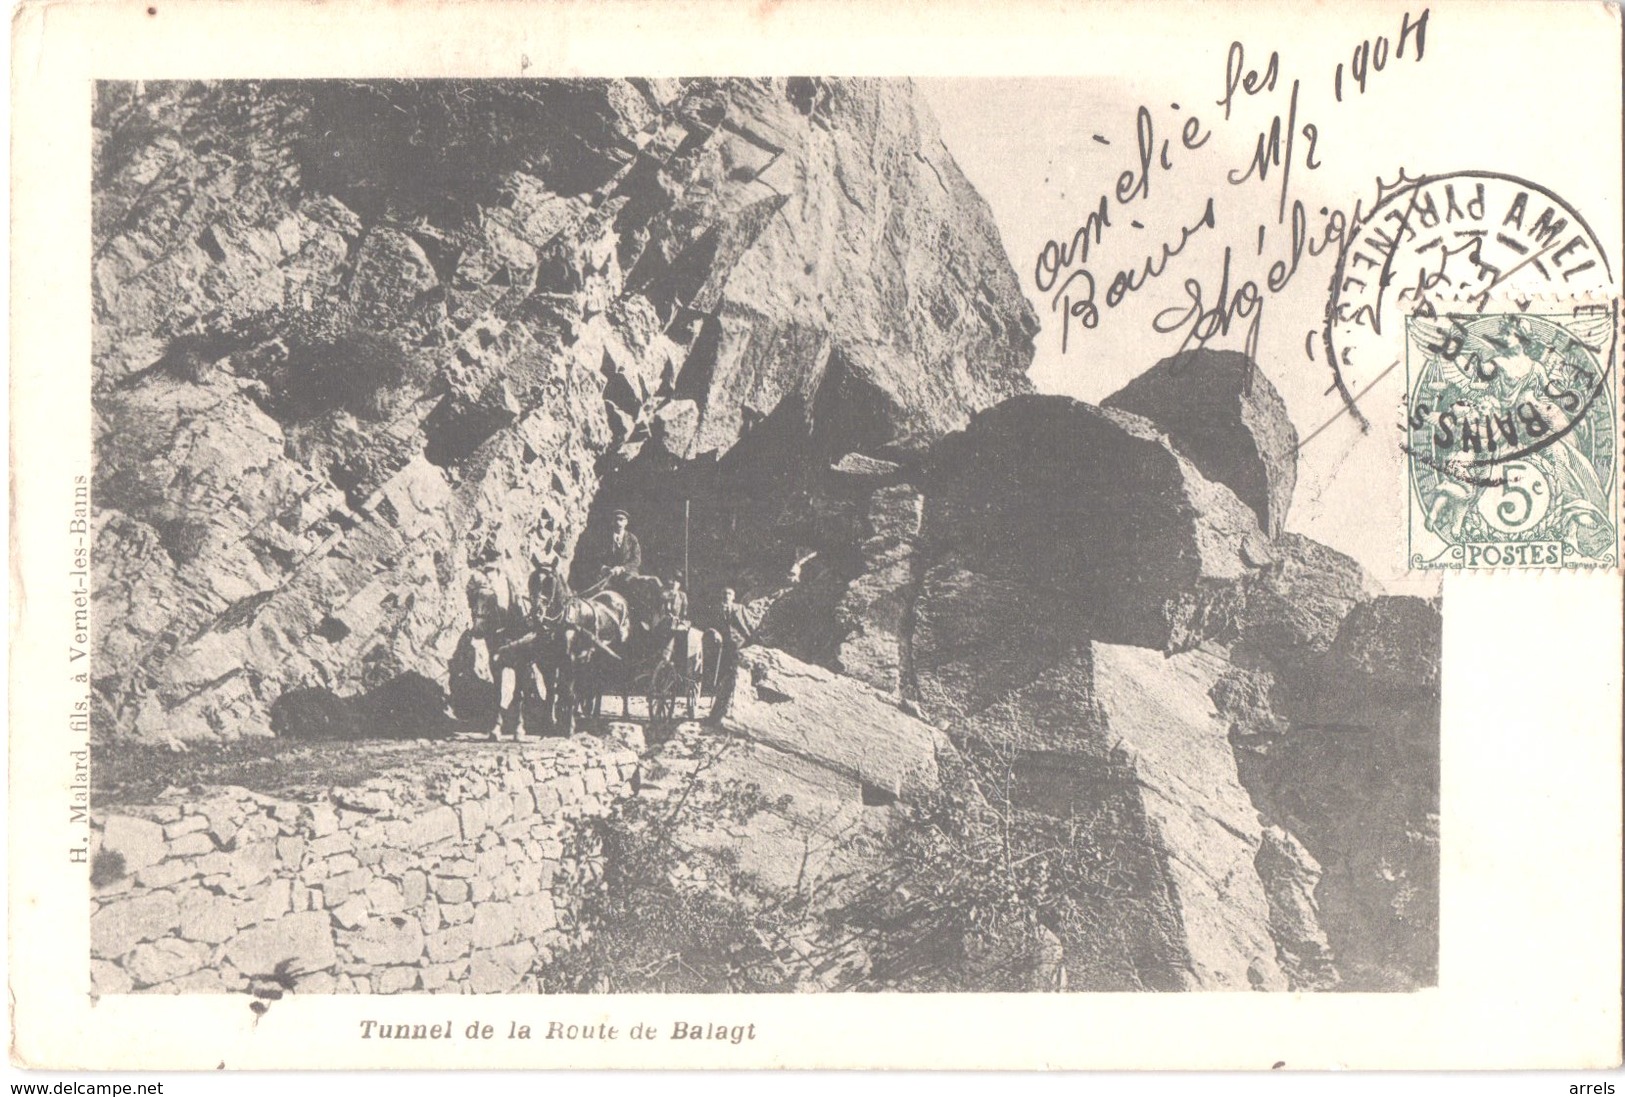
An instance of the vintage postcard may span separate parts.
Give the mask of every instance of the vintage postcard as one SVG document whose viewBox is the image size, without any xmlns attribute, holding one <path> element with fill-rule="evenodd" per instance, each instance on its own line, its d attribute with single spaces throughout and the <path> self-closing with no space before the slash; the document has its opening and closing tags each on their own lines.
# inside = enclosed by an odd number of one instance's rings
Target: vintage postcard
<svg viewBox="0 0 1625 1097">
<path fill-rule="evenodd" d="M 1621 10 L 1607 5 L 1450 2 L 1151 4 L 203 4 L 24 4 L 13 24 L 9 945 L 13 1062 L 49 1069 L 529 1068 L 1586 1068 L 1621 1062 Z"/>
</svg>

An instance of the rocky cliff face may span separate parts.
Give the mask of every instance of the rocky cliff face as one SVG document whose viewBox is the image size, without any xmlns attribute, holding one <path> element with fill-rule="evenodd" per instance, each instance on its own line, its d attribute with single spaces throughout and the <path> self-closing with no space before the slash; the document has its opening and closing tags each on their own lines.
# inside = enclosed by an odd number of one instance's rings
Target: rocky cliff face
<svg viewBox="0 0 1625 1097">
<path fill-rule="evenodd" d="M 1199 359 L 1160 382 L 1163 421 L 1059 397 L 1017 396 L 983 412 L 916 461 L 847 457 L 835 467 L 863 502 L 849 505 L 852 577 L 825 609 L 841 639 L 822 655 L 830 677 L 764 647 L 735 686 L 727 726 L 736 744 L 729 775 L 803 805 L 735 838 L 744 864 L 807 865 L 792 852 L 842 834 L 830 872 L 850 895 L 858 878 L 907 898 L 882 906 L 861 962 L 848 942 L 839 971 L 854 985 L 942 988 L 979 971 L 997 988 L 1067 985 L 1075 989 L 1405 989 L 1436 980 L 1439 614 L 1418 599 L 1381 597 L 1356 562 L 1294 533 L 1268 534 L 1269 506 L 1261 512 L 1205 473 L 1180 439 L 1191 432 L 1178 408 L 1208 409 Z M 1256 371 L 1249 399 L 1278 420 L 1230 418 L 1230 448 L 1255 455 L 1258 484 L 1291 484 L 1290 452 L 1255 442 L 1292 434 L 1266 378 Z M 940 787 L 918 782 L 899 800 L 853 781 L 858 756 L 880 773 L 897 757 L 926 758 L 918 717 L 946 734 L 933 750 Z M 984 906 L 1028 908 L 1026 945 L 982 941 Z M 888 845 L 921 821 L 946 842 Z M 895 707 L 859 717 L 850 707 L 877 695 Z M 971 893 L 974 913 L 956 921 L 948 897 Z M 1009 866 L 1042 863 L 1037 879 Z M 942 818 L 929 805 L 959 803 Z M 1171 391 L 1188 380 L 1199 397 Z M 831 718 L 829 697 L 848 706 Z"/>
<path fill-rule="evenodd" d="M 1437 607 L 1415 598 L 1378 597 L 1353 606 L 1326 651 L 1299 676 L 1289 677 L 1282 725 L 1274 735 L 1235 738 L 1241 777 L 1262 813 L 1292 832 L 1325 870 L 1315 893 L 1325 931 L 1348 987 L 1386 991 L 1436 983 L 1438 956 L 1439 788 L 1439 662 L 1441 619 Z"/>
<path fill-rule="evenodd" d="M 1025 384 L 1034 324 L 983 204 L 958 171 L 909 85 L 897 82 L 774 80 L 101 85 L 95 113 L 95 480 L 99 734 L 186 739 L 265 734 L 279 699 L 295 687 L 356 695 L 408 677 L 442 683 L 468 619 L 463 597 L 471 554 L 494 546 L 520 584 L 531 552 L 573 554 L 609 479 L 631 500 L 636 469 L 667 478 L 680 466 L 711 471 L 759 433 L 750 474 L 772 486 L 811 449 L 918 448 Z M 673 514 L 650 514 L 651 534 L 670 529 Z M 673 499 L 668 478 L 650 490 L 661 503 Z"/>
<path fill-rule="evenodd" d="M 1016 397 L 939 443 L 923 482 L 925 521 L 910 561 L 918 577 L 905 656 L 918 705 L 963 749 L 1006 758 L 1013 806 L 1051 817 L 1091 821 L 1097 848 L 1136 848 L 1151 855 L 1132 890 L 1113 904 L 1132 964 L 1103 964 L 1073 943 L 1070 954 L 1096 984 L 1401 989 L 1436 980 L 1439 618 L 1436 608 L 1414 598 L 1381 597 L 1357 563 L 1294 533 L 1272 533 L 1291 499 L 1293 429 L 1262 371 L 1223 355 L 1197 354 L 1159 364 L 1100 410 L 1057 397 Z M 1134 405 L 1157 418 L 1152 421 L 1110 407 Z"/>
</svg>

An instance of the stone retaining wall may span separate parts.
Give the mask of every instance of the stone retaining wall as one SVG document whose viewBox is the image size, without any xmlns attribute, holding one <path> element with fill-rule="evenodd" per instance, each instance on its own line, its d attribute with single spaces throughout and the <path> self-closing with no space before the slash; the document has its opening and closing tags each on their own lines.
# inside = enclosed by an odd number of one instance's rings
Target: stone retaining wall
<svg viewBox="0 0 1625 1097">
<path fill-rule="evenodd" d="M 631 728 L 602 741 L 581 736 L 522 744 L 455 744 L 423 771 L 386 776 L 303 801 L 279 799 L 237 787 L 215 788 L 95 815 L 91 919 L 92 989 L 97 994 L 233 992 L 273 986 L 306 993 L 517 992 L 538 990 L 534 967 L 573 939 L 577 897 L 601 870 L 592 842 L 579 840 L 577 820 L 604 813 L 631 788 L 641 749 L 641 733 Z"/>
</svg>

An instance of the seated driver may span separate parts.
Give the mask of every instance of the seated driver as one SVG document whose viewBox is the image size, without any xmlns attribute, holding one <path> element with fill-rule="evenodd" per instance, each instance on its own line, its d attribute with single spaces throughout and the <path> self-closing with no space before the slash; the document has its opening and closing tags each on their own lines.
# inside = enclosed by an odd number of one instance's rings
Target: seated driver
<svg viewBox="0 0 1625 1097">
<path fill-rule="evenodd" d="M 639 575 L 642 563 L 640 545 L 637 538 L 629 529 L 629 514 L 624 510 L 615 510 L 612 515 L 612 532 L 602 552 L 600 578 L 617 578 Z"/>
</svg>

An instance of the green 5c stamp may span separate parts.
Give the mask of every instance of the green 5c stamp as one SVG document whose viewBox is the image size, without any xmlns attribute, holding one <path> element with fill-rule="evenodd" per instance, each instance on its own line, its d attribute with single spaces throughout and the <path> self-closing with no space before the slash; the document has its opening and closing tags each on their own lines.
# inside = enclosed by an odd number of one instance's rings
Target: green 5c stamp
<svg viewBox="0 0 1625 1097">
<path fill-rule="evenodd" d="M 1481 312 L 1411 318 L 1406 325 L 1408 557 L 1412 569 L 1463 569 L 1617 567 L 1619 563 L 1619 421 L 1616 402 L 1617 303 L 1544 311 Z"/>
</svg>

